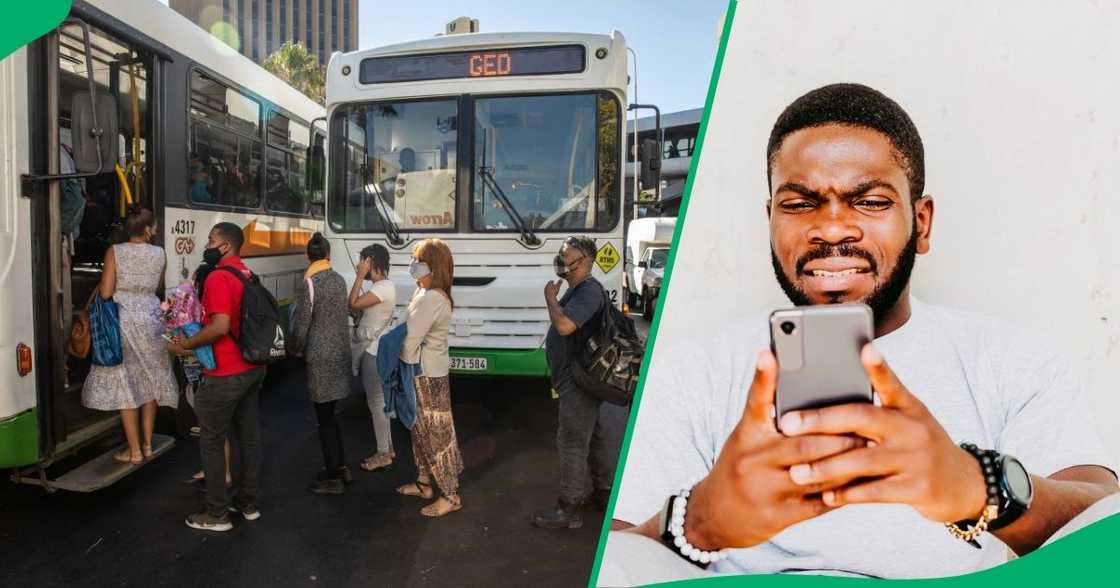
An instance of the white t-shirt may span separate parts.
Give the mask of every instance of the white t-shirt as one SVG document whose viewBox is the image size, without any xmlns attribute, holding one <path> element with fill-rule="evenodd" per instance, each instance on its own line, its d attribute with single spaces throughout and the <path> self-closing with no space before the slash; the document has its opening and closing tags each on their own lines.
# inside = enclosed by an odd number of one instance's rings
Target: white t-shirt
<svg viewBox="0 0 1120 588">
<path fill-rule="evenodd" d="M 357 326 L 356 333 L 362 347 L 366 353 L 376 356 L 380 336 L 385 332 L 392 321 L 396 302 L 396 292 L 394 283 L 386 278 L 372 284 L 369 291 L 379 298 L 380 302 L 364 309 Z"/>
<path fill-rule="evenodd" d="M 981 316 L 928 305 L 912 299 L 912 316 L 904 326 L 874 342 L 902 382 L 928 407 L 955 442 L 969 441 L 1019 458 L 1030 473 L 1045 477 L 1068 467 L 1088 464 L 1114 468 L 1096 432 L 1081 380 L 1071 367 L 1071 361 L 1057 346 Z M 742 415 L 758 351 L 769 346 L 766 317 L 739 317 L 729 323 L 742 326 L 679 341 L 659 341 L 644 389 L 613 518 L 639 525 L 660 511 L 666 498 L 691 479 L 707 475 L 724 443 Z M 710 569 L 722 573 L 769 573 L 794 572 L 898 578 L 953 576 L 989 567 L 1006 561 L 1007 548 L 992 535 L 984 534 L 980 551 L 950 536 L 942 524 L 925 519 L 908 505 L 849 505 L 791 527 L 759 546 L 738 550 Z"/>
</svg>

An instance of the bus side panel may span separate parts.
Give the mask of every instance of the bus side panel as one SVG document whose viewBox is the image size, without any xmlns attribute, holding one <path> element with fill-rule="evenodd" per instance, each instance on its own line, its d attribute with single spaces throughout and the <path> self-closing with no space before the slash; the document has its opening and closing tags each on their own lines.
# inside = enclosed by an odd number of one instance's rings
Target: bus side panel
<svg viewBox="0 0 1120 588">
<path fill-rule="evenodd" d="M 29 157 L 27 73 L 27 49 L 21 49 L 0 62 L 0 186 L 0 467 L 20 466 L 36 462 L 39 452 L 39 427 L 37 411 L 36 374 L 18 375 L 17 346 L 21 343 L 35 348 L 34 315 L 29 306 L 32 299 L 31 200 L 21 197 L 21 175 L 29 173 Z"/>
<path fill-rule="evenodd" d="M 0 468 L 18 467 L 27 465 L 37 462 L 39 454 L 39 431 L 37 410 L 33 408 L 14 417 L 4 420 L 0 420 Z"/>
</svg>

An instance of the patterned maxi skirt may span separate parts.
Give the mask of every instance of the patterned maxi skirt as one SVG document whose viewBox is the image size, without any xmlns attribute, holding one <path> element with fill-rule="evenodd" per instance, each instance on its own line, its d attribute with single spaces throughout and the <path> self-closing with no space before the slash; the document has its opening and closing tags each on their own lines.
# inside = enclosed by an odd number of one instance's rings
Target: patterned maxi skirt
<svg viewBox="0 0 1120 588">
<path fill-rule="evenodd" d="M 459 476 L 464 468 L 462 457 L 457 440 L 451 408 L 449 376 L 431 377 L 419 376 L 415 381 L 417 396 L 417 420 L 411 432 L 414 457 L 421 478 L 433 482 L 444 496 L 454 497 L 459 493 Z"/>
</svg>

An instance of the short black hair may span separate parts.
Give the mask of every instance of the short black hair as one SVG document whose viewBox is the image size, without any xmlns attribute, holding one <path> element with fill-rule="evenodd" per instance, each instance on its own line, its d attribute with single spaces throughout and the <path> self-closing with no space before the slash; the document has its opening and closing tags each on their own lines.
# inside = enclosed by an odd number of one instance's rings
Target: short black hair
<svg viewBox="0 0 1120 588">
<path fill-rule="evenodd" d="M 770 178 L 774 156 L 787 136 L 799 130 L 831 124 L 870 128 L 885 135 L 895 148 L 898 161 L 907 174 L 912 199 L 922 198 L 924 191 L 924 148 L 919 132 L 909 116 L 898 103 L 880 92 L 865 85 L 850 83 L 839 83 L 825 86 L 808 92 L 789 105 L 776 120 L 767 145 L 767 178 L 769 190 L 773 189 Z"/>
<path fill-rule="evenodd" d="M 387 275 L 389 270 L 390 256 L 388 251 L 383 245 L 377 244 L 371 244 L 362 249 L 360 253 L 360 259 L 371 259 L 371 264 L 372 268 L 382 274 Z"/>
<path fill-rule="evenodd" d="M 230 222 L 219 222 L 211 229 L 230 243 L 234 250 L 239 253 L 244 243 L 244 234 L 240 226 Z"/>
<path fill-rule="evenodd" d="M 124 228 L 126 236 L 130 238 L 138 236 L 142 234 L 146 228 L 156 226 L 156 220 L 152 211 L 148 209 L 133 205 L 129 207 L 124 222 Z"/>
<path fill-rule="evenodd" d="M 597 247 L 594 240 L 586 236 L 573 236 L 567 238 L 564 242 L 565 245 L 576 248 L 586 257 L 593 261 L 597 253 Z"/>
<path fill-rule="evenodd" d="M 309 259 L 313 262 L 328 258 L 330 254 L 330 244 L 320 232 L 315 232 L 307 244 L 307 254 Z"/>
</svg>

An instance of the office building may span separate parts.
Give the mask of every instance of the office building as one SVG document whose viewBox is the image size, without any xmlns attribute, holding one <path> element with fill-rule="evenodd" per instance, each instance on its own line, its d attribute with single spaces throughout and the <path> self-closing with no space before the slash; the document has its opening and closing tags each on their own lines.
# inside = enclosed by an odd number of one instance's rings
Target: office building
<svg viewBox="0 0 1120 588">
<path fill-rule="evenodd" d="M 352 51 L 358 48 L 358 0 L 170 0 L 169 6 L 215 36 L 224 40 L 244 55 L 258 63 L 263 63 L 269 55 L 286 42 L 302 42 L 321 64 L 325 65 L 334 51 Z"/>
</svg>

